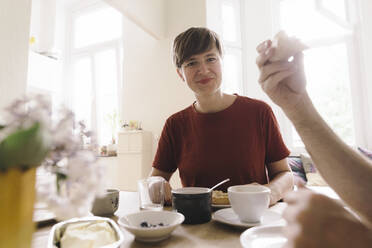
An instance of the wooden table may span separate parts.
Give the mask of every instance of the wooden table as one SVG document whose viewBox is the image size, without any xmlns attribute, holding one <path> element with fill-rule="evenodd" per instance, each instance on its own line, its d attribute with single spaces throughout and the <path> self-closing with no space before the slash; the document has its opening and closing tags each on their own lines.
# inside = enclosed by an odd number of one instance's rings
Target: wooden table
<svg viewBox="0 0 372 248">
<path fill-rule="evenodd" d="M 131 247 L 129 248 L 168 247 L 216 247 L 226 247 L 230 248 L 237 247 L 241 247 L 240 242 L 240 236 L 244 229 L 240 229 L 219 223 L 213 220 L 209 221 L 211 222 L 197 225 L 191 225 L 183 224 L 176 228 L 170 237 L 163 241 L 156 243 L 142 243 L 134 240 L 134 236 L 123 228 L 122 229 L 124 236 L 124 241 L 121 248 Z M 139 201 L 137 192 L 124 192 L 120 192 L 119 208 L 112 219 L 116 220 L 120 217 L 127 214 L 139 211 Z M 32 247 L 35 248 L 42 248 L 47 247 L 47 242 L 51 226 L 40 228 L 34 233 Z M 270 208 L 278 213 L 282 213 L 287 204 L 284 203 L 279 203 Z M 171 208 L 166 208 L 166 210 L 171 210 Z"/>
</svg>

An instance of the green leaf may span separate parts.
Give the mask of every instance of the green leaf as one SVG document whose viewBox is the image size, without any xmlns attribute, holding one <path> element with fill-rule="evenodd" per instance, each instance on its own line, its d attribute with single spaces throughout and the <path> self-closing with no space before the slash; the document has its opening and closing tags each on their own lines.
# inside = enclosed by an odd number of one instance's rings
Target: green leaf
<svg viewBox="0 0 372 248">
<path fill-rule="evenodd" d="M 0 144 L 0 169 L 6 169 L 11 167 L 28 168 L 40 165 L 47 155 L 50 148 L 50 138 L 47 133 L 45 129 L 43 129 L 40 123 L 36 123 L 28 129 L 21 129 L 11 134 L 3 140 Z"/>
</svg>

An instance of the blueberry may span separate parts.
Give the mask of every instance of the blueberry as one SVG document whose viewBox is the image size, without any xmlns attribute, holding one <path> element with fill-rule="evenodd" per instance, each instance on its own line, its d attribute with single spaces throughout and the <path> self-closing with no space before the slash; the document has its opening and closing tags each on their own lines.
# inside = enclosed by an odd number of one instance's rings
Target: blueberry
<svg viewBox="0 0 372 248">
<path fill-rule="evenodd" d="M 143 227 L 149 227 L 147 222 L 145 221 L 141 223 L 140 226 Z"/>
</svg>

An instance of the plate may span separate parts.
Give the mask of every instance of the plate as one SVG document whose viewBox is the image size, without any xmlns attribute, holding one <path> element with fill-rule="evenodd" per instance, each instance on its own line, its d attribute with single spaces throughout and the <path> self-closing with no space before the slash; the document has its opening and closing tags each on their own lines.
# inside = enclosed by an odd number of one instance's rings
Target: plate
<svg viewBox="0 0 372 248">
<path fill-rule="evenodd" d="M 282 226 L 259 226 L 257 227 L 253 227 L 243 232 L 240 237 L 240 242 L 244 248 L 280 248 L 284 245 L 287 240 L 285 236 L 283 235 L 282 230 Z"/>
<path fill-rule="evenodd" d="M 212 208 L 218 209 L 227 208 L 231 208 L 231 205 L 229 204 L 225 205 L 221 204 L 211 204 Z"/>
<path fill-rule="evenodd" d="M 234 212 L 231 208 L 227 208 L 216 211 L 213 215 L 212 219 L 221 223 L 243 228 L 273 224 L 285 224 L 284 220 L 279 213 L 276 212 L 269 209 L 265 211 L 261 222 L 256 222 L 252 223 L 242 222 Z"/>
</svg>

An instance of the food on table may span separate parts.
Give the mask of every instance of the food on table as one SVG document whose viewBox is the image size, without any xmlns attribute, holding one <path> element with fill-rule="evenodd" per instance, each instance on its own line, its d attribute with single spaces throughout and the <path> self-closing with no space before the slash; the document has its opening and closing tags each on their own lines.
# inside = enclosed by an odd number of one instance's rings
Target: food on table
<svg viewBox="0 0 372 248">
<path fill-rule="evenodd" d="M 228 193 L 222 191 L 216 190 L 212 192 L 212 204 L 217 205 L 229 205 L 230 203 L 228 197 Z"/>
<path fill-rule="evenodd" d="M 158 224 L 150 224 L 146 221 L 142 222 L 141 222 L 140 226 L 146 228 L 152 228 L 159 227 L 168 226 L 168 224 L 165 224 L 161 222 Z"/>
<path fill-rule="evenodd" d="M 115 231 L 107 221 L 98 220 L 100 221 L 86 221 L 68 224 L 64 232 L 60 241 L 60 248 L 96 248 L 111 244 L 118 240 Z"/>
<path fill-rule="evenodd" d="M 289 37 L 284 31 L 279 31 L 274 37 L 272 41 L 272 47 L 275 47 L 275 52 L 273 56 L 268 61 L 273 62 L 283 60 L 287 60 L 291 57 L 304 50 L 308 48 L 308 47 L 299 40 L 293 37 Z"/>
</svg>

